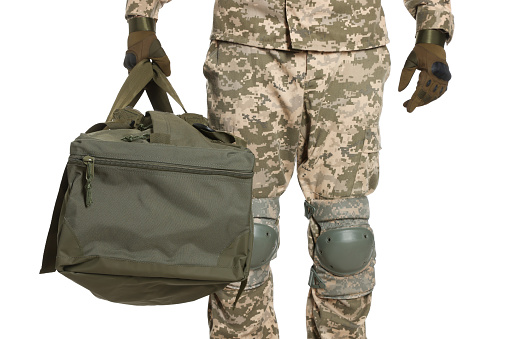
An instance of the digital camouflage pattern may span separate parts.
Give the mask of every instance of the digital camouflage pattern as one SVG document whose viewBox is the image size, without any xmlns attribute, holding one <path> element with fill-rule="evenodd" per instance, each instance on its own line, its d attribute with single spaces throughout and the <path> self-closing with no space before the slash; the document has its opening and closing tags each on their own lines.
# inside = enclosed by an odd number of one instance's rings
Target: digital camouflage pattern
<svg viewBox="0 0 509 339">
<path fill-rule="evenodd" d="M 229 284 L 225 289 L 209 297 L 209 317 L 210 335 L 211 339 L 244 338 L 278 338 L 278 329 L 273 304 L 273 285 L 270 264 L 268 263 L 256 269 L 250 271 L 245 289 L 234 310 L 232 306 L 241 284 L 240 282 Z M 279 198 L 255 199 L 252 202 L 253 222 L 273 227 L 279 235 Z"/>
<path fill-rule="evenodd" d="M 298 0 L 259 0 L 255 1 L 235 0 L 218 0 L 216 4 L 211 39 L 234 42 L 258 47 L 285 50 L 292 49 L 306 50 L 337 51 L 365 49 L 385 45 L 388 41 L 384 14 L 379 0 L 320 0 L 316 1 Z"/>
<path fill-rule="evenodd" d="M 293 52 L 260 49 L 255 47 L 224 42 L 212 41 L 203 70 L 207 80 L 209 122 L 213 128 L 239 135 L 248 142 L 248 147 L 255 155 L 255 162 L 253 186 L 254 205 L 269 201 L 274 202 L 285 190 L 291 178 L 296 160 L 298 179 L 308 203 L 314 207 L 315 216 L 310 219 L 310 254 L 314 258 L 314 239 L 322 232 L 332 228 L 347 227 L 368 227 L 369 207 L 365 196 L 374 190 L 378 181 L 378 152 L 380 148 L 378 123 L 382 106 L 383 87 L 390 70 L 389 53 L 385 47 L 361 51 L 333 53 Z M 322 333 L 320 338 L 338 338 L 337 333 L 352 333 L 362 339 L 364 320 L 369 309 L 370 293 L 374 285 L 374 258 L 366 269 L 355 275 L 339 278 L 323 270 L 315 259 L 317 273 L 327 285 L 325 289 L 314 289 L 308 304 L 308 324 L 319 324 L 309 333 Z M 229 305 L 236 289 L 230 288 L 210 296 L 209 310 L 222 310 L 212 315 L 211 338 L 224 338 L 213 329 L 227 333 L 230 322 L 247 324 L 242 312 L 233 311 L 226 318 L 223 303 Z M 234 338 L 278 338 L 275 319 L 258 316 L 256 325 L 248 321 L 247 325 L 256 333 L 273 333 L 269 336 L 235 335 Z M 267 264 L 268 271 L 254 273 L 264 281 L 260 286 L 244 292 L 245 304 L 252 300 L 249 311 L 256 309 L 254 294 L 271 279 L 270 269 Z M 268 312 L 265 305 L 273 305 L 271 300 L 266 300 L 258 314 L 272 316 L 273 311 Z M 341 317 L 342 310 L 326 309 L 334 304 L 342 305 L 346 313 Z M 323 308 L 321 316 L 315 319 L 315 310 Z M 273 218 L 280 208 L 270 208 Z M 223 320 L 213 321 L 217 315 Z"/>
<path fill-rule="evenodd" d="M 270 49 L 288 50 L 292 49 L 322 51 L 346 51 L 366 49 L 385 45 L 389 42 L 385 22 L 385 18 L 380 0 L 318 0 L 314 1 L 302 0 L 216 0 L 215 6 L 211 39 L 231 42 Z M 417 29 L 440 29 L 448 33 L 450 39 L 453 33 L 453 20 L 449 0 L 404 0 L 405 6 L 417 20 Z M 147 16 L 157 18 L 159 9 L 171 0 L 127 0 L 126 16 L 135 15 Z"/>
<path fill-rule="evenodd" d="M 390 70 L 389 54 L 384 45 L 388 43 L 384 14 L 379 0 L 216 0 L 211 44 L 204 67 L 207 84 L 209 121 L 213 128 L 237 134 L 245 139 L 256 158 L 253 196 L 255 201 L 278 198 L 286 189 L 297 161 L 297 176 L 307 202 L 315 208 L 308 226 L 309 249 L 317 275 L 324 287 L 310 289 L 307 305 L 308 338 L 336 339 L 341 338 L 366 338 L 365 321 L 371 305 L 371 291 L 374 285 L 374 258 L 364 270 L 352 276 L 338 277 L 324 270 L 314 256 L 315 239 L 322 233 L 335 228 L 368 227 L 369 208 L 365 196 L 373 192 L 378 182 L 378 154 L 380 143 L 378 123 L 382 106 L 383 87 Z M 250 273 L 249 284 L 234 310 L 232 306 L 239 287 L 232 285 L 209 297 L 209 321 L 211 338 L 279 338 L 273 306 L 271 266 L 266 265 Z M 449 0 L 404 0 L 405 6 L 417 21 L 417 29 L 441 29 L 452 39 L 454 26 Z M 157 17 L 158 9 L 170 0 L 127 0 L 126 14 Z M 256 216 L 278 227 L 278 217 Z"/>
<path fill-rule="evenodd" d="M 363 196 L 372 192 L 378 181 L 378 152 L 380 144 L 378 123 L 382 106 L 383 85 L 389 73 L 390 63 L 388 51 L 385 47 L 363 51 L 334 53 L 292 53 L 274 50 L 262 50 L 248 46 L 221 42 L 212 42 L 204 69 L 208 82 L 209 121 L 214 128 L 239 135 L 248 141 L 248 146 L 255 156 L 255 168 L 253 197 L 257 198 L 278 197 L 284 192 L 292 175 L 296 156 L 298 169 L 298 178 L 306 199 L 334 199 L 353 196 Z"/>
<path fill-rule="evenodd" d="M 365 321 L 370 309 L 372 296 L 373 295 L 369 294 L 359 298 L 346 300 L 322 298 L 318 297 L 315 290 L 311 289 L 308 296 L 308 302 L 306 311 L 307 315 L 307 339 L 366 339 L 366 332 Z M 336 325 L 341 323 L 341 327 Z M 310 301 L 316 301 L 316 304 Z"/>
<path fill-rule="evenodd" d="M 447 43 L 452 39 L 454 28 L 454 19 L 451 10 L 451 4 L 450 0 L 404 0 L 406 7 L 413 17 L 416 18 L 417 27 L 417 31 L 428 29 L 439 29 L 445 31 L 448 35 Z"/>
<path fill-rule="evenodd" d="M 233 338 L 244 339 L 270 339 L 279 337 L 279 333 L 273 305 L 273 288 L 272 275 L 262 285 L 243 293 L 239 299 L 235 308 L 233 306 L 238 290 L 234 289 L 226 288 L 210 296 L 208 310 L 208 314 L 210 333 L 210 339 L 229 339 Z"/>
<path fill-rule="evenodd" d="M 160 8 L 165 4 L 172 0 L 127 0 L 126 9 L 126 18 L 129 16 L 141 16 L 150 17 L 156 19 L 158 18 L 158 13 Z"/>
</svg>

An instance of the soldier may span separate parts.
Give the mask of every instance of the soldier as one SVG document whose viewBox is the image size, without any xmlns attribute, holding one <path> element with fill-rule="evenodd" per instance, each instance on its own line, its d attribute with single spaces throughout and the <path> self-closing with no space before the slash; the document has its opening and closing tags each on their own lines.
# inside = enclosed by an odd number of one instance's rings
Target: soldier
<svg viewBox="0 0 509 339">
<path fill-rule="evenodd" d="M 379 123 L 384 84 L 391 70 L 384 14 L 379 0 L 216 0 L 211 41 L 203 70 L 207 80 L 208 116 L 211 127 L 238 135 L 245 139 L 256 158 L 253 192 L 253 211 L 255 235 L 252 265 L 247 286 L 234 310 L 233 305 L 239 287 L 236 283 L 210 296 L 208 312 L 211 338 L 278 338 L 278 329 L 273 307 L 273 282 L 269 263 L 275 256 L 279 241 L 279 198 L 287 187 L 296 162 L 299 183 L 305 196 L 305 213 L 308 220 L 309 253 L 313 260 L 306 314 L 308 338 L 366 338 L 365 321 L 370 308 L 374 279 L 375 253 L 373 231 L 368 224 L 369 212 L 367 196 L 375 190 L 378 182 Z M 445 93 L 450 76 L 443 47 L 452 37 L 454 27 L 449 0 L 404 0 L 404 4 L 417 22 L 417 41 L 402 70 L 399 91 L 407 87 L 416 69 L 421 70 L 416 91 L 404 105 L 409 112 L 438 98 Z M 124 64 L 129 70 L 142 59 L 149 58 L 158 64 L 166 75 L 170 75 L 170 63 L 155 34 L 155 23 L 159 9 L 170 0 L 128 0 L 126 10 L 130 31 Z"/>
</svg>

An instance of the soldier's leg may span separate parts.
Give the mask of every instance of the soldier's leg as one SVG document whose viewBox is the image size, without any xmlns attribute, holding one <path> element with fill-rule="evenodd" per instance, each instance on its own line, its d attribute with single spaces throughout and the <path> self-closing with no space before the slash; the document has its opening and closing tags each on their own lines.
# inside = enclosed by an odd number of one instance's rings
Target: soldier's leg
<svg viewBox="0 0 509 339">
<path fill-rule="evenodd" d="M 223 42 L 212 42 L 204 68 L 204 73 L 207 79 L 208 104 L 209 119 L 211 127 L 238 135 L 246 140 L 249 148 L 255 155 L 255 162 L 253 186 L 253 214 L 255 226 L 255 237 L 252 268 L 248 278 L 248 284 L 234 310 L 233 305 L 240 284 L 232 284 L 223 290 L 210 296 L 209 303 L 209 321 L 211 338 L 254 338 L 267 339 L 278 338 L 278 329 L 273 307 L 272 277 L 269 263 L 277 248 L 279 209 L 278 198 L 284 191 L 292 175 L 298 141 L 300 123 L 303 107 L 303 91 L 300 83 L 305 67 L 305 54 L 295 57 L 294 53 L 260 49 L 253 47 Z"/>
<path fill-rule="evenodd" d="M 375 258 L 373 233 L 368 223 L 369 208 L 366 196 L 375 190 L 378 182 L 378 152 L 380 148 L 378 123 L 382 106 L 383 86 L 390 70 L 389 54 L 385 46 L 369 50 L 334 53 L 308 53 L 305 100 L 306 110 L 298 156 L 298 178 L 306 199 L 306 214 L 309 219 L 309 252 L 313 260 L 310 278 L 310 289 L 307 306 L 307 316 L 308 338 L 366 338 L 365 322 L 371 303 L 371 292 L 374 286 L 374 270 Z"/>
</svg>

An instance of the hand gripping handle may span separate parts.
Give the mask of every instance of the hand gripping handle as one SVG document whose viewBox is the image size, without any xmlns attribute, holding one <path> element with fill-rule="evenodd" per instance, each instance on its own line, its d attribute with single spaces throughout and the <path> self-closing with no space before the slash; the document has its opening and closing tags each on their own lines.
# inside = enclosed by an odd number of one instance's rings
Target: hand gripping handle
<svg viewBox="0 0 509 339">
<path fill-rule="evenodd" d="M 132 69 L 120 90 L 111 109 L 106 121 L 111 121 L 114 110 L 128 106 L 134 106 L 142 95 L 145 90 L 155 111 L 173 112 L 167 96 L 168 93 L 182 108 L 187 113 L 175 90 L 159 67 L 151 63 L 148 59 L 140 62 Z"/>
</svg>

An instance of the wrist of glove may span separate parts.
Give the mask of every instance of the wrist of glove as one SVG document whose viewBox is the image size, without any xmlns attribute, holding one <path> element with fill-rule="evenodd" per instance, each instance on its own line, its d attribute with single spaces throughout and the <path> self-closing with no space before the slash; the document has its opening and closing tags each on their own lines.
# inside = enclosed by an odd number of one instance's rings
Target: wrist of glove
<svg viewBox="0 0 509 339">
<path fill-rule="evenodd" d="M 428 37 L 434 35 L 423 35 L 429 39 L 418 39 L 417 43 L 407 59 L 402 72 L 398 90 L 403 91 L 409 84 L 416 70 L 420 70 L 419 78 L 416 90 L 410 99 L 403 104 L 406 108 L 408 112 L 413 112 L 416 107 L 425 105 L 439 98 L 446 92 L 451 75 L 446 59 L 446 54 L 443 45 L 446 39 L 442 39 L 436 34 L 437 39 L 431 39 Z M 434 31 L 440 34 L 443 35 L 440 31 Z"/>
<path fill-rule="evenodd" d="M 141 17 L 137 18 L 129 19 L 130 31 L 128 38 L 128 46 L 124 60 L 124 66 L 130 71 L 136 64 L 145 59 L 150 59 L 158 65 L 166 76 L 171 75 L 171 68 L 169 59 L 156 36 L 155 29 L 155 20 L 150 18 Z"/>
</svg>

